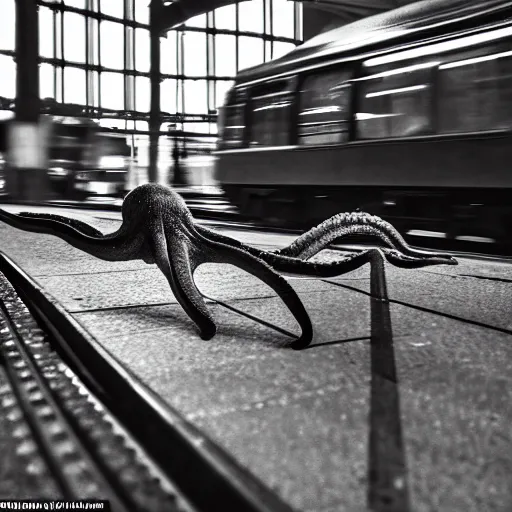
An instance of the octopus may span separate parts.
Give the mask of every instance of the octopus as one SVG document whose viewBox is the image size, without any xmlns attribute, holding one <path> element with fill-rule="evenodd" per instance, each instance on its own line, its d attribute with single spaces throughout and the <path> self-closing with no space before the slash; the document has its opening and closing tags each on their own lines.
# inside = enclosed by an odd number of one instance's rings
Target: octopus
<svg viewBox="0 0 512 512">
<path fill-rule="evenodd" d="M 273 251 L 267 251 L 243 243 L 197 223 L 181 196 L 166 186 L 151 183 L 136 187 L 125 197 L 122 207 L 122 224 L 115 232 L 106 234 L 80 220 L 47 213 L 26 212 L 15 215 L 0 209 L 0 220 L 14 227 L 27 231 L 55 235 L 76 248 L 102 260 L 115 261 L 142 260 L 149 264 L 156 264 L 167 280 L 179 304 L 198 328 L 202 339 L 209 340 L 216 334 L 216 325 L 203 297 L 194 281 L 194 273 L 198 266 L 206 262 L 232 264 L 261 280 L 274 290 L 289 310 L 301 328 L 301 335 L 290 344 L 293 349 L 307 348 L 313 338 L 313 327 L 307 311 L 296 292 L 283 275 L 324 278 L 339 276 L 369 263 L 375 265 L 386 260 L 397 267 L 414 268 L 442 264 L 457 264 L 456 259 L 449 255 L 422 251 L 411 248 L 391 224 L 376 216 L 360 211 L 337 214 L 296 238 L 289 246 Z M 333 262 L 308 261 L 333 242 L 349 235 L 361 235 L 379 239 L 382 246 L 348 253 Z"/>
</svg>

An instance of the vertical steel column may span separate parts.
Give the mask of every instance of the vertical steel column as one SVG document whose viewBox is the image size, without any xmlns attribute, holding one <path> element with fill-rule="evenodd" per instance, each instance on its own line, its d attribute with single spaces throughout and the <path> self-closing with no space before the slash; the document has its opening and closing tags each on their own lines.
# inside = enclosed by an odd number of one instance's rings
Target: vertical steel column
<svg viewBox="0 0 512 512">
<path fill-rule="evenodd" d="M 161 0 L 151 0 L 150 9 L 150 70 L 151 94 L 149 128 L 150 132 L 149 161 L 148 177 L 150 182 L 158 182 L 158 153 L 159 133 L 161 125 L 160 106 L 160 82 L 161 78 L 160 69 L 160 35 L 157 26 L 158 17 L 161 12 L 162 6 Z"/>
<path fill-rule="evenodd" d="M 46 157 L 47 152 L 43 127 L 39 122 L 40 101 L 39 94 L 39 81 L 38 8 L 36 0 L 16 0 L 16 56 L 17 68 L 15 120 L 10 123 L 8 148 L 9 154 L 9 167 L 6 177 L 7 192 L 14 198 L 22 200 L 46 199 L 49 194 L 49 181 L 46 169 Z"/>
<path fill-rule="evenodd" d="M 16 0 L 16 52 L 17 70 L 16 93 L 16 120 L 24 122 L 38 122 L 39 118 L 39 80 L 38 59 L 39 55 L 38 36 L 38 7 L 35 0 Z"/>
</svg>

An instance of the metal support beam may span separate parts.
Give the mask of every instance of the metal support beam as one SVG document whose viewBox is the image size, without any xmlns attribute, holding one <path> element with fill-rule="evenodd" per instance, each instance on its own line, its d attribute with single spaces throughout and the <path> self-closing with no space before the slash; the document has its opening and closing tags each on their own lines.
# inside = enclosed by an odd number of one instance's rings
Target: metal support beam
<svg viewBox="0 0 512 512">
<path fill-rule="evenodd" d="M 39 122 L 40 103 L 39 92 L 39 60 L 38 8 L 36 0 L 16 0 L 16 60 L 17 66 L 15 120 L 11 121 L 8 131 L 8 167 L 6 175 L 6 190 L 14 198 L 20 200 L 46 199 L 49 195 L 50 186 L 47 170 L 47 137 L 49 129 L 48 124 Z"/>
<path fill-rule="evenodd" d="M 150 182 L 158 182 L 158 153 L 159 133 L 161 125 L 160 106 L 160 83 L 161 79 L 160 68 L 160 33 L 158 29 L 158 20 L 162 7 L 162 0 L 152 0 L 150 6 L 150 70 L 151 92 L 150 111 L 149 128 L 150 132 L 149 161 L 148 177 Z"/>
<path fill-rule="evenodd" d="M 16 92 L 16 120 L 26 122 L 37 122 L 39 118 L 39 78 L 38 59 L 39 55 L 38 18 L 38 8 L 35 0 L 16 0 L 16 55 L 17 69 Z"/>
</svg>

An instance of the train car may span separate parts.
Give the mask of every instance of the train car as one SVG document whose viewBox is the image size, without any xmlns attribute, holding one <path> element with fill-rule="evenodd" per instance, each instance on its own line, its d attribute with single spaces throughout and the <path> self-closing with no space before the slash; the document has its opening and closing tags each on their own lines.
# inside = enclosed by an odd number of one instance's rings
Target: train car
<svg viewBox="0 0 512 512">
<path fill-rule="evenodd" d="M 337 212 L 359 208 L 387 218 L 404 232 L 420 228 L 443 231 L 448 236 L 479 235 L 501 240 L 510 238 L 512 230 L 512 137 L 512 2 L 500 0 L 425 0 L 317 35 L 280 59 L 240 72 L 219 115 L 219 137 L 215 175 L 229 197 L 246 216 L 309 226 Z"/>
<path fill-rule="evenodd" d="M 127 175 L 131 164 L 130 149 L 126 142 L 126 137 L 121 134 L 101 132 L 96 123 L 87 120 L 66 117 L 52 119 L 49 142 L 49 171 L 50 180 L 54 189 L 60 196 L 80 198 L 91 195 L 123 195 L 126 190 Z"/>
</svg>

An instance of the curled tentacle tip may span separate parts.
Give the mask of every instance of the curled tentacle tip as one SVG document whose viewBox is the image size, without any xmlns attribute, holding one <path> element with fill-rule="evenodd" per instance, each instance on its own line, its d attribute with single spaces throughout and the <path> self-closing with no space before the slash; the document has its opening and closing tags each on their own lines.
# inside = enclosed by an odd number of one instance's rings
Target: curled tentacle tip
<svg viewBox="0 0 512 512">
<path fill-rule="evenodd" d="M 200 332 L 200 338 L 206 341 L 212 339 L 215 335 L 217 330 L 215 325 L 213 325 L 206 328 L 202 328 Z"/>
<path fill-rule="evenodd" d="M 444 255 L 440 256 L 436 256 L 438 257 L 436 258 L 439 262 L 441 264 L 453 265 L 457 265 L 459 264 L 458 260 L 454 257 L 450 255 Z"/>
</svg>

